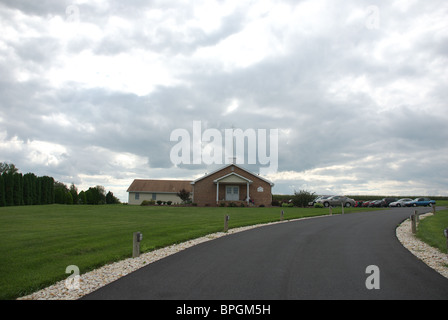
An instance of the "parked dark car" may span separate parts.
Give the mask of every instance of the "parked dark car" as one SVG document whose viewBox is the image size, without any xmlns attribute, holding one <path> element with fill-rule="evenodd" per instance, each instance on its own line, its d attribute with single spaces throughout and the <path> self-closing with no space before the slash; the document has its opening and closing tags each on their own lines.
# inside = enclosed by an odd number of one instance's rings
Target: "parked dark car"
<svg viewBox="0 0 448 320">
<path fill-rule="evenodd" d="M 385 198 L 382 199 L 383 203 L 383 207 L 387 207 L 391 204 L 390 203 L 394 202 L 398 200 L 397 198 L 389 197 Z"/>
<path fill-rule="evenodd" d="M 369 207 L 382 207 L 383 205 L 383 200 L 373 200 L 375 201 L 371 201 L 369 204 Z"/>
<path fill-rule="evenodd" d="M 397 198 L 391 198 L 387 197 L 380 200 L 376 200 L 364 201 L 362 205 L 364 207 L 388 207 L 390 203 L 397 200 Z"/>
</svg>

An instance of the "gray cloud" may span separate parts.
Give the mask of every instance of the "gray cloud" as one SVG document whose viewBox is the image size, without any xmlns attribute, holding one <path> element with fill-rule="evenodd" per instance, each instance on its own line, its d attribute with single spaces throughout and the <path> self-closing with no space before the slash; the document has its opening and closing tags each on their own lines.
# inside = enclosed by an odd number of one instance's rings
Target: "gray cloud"
<svg viewBox="0 0 448 320">
<path fill-rule="evenodd" d="M 217 11 L 201 12 L 203 4 L 134 1 L 125 3 L 110 1 L 77 5 L 80 13 L 78 22 L 67 21 L 66 8 L 74 4 L 47 1 L 36 6 L 18 1 L 2 1 L 0 16 L 9 27 L 0 37 L 0 52 L 4 58 L 0 62 L 0 148 L 3 160 L 13 162 L 22 170 L 52 175 L 58 180 L 86 185 L 90 183 L 106 184 L 126 201 L 123 186 L 137 177 L 190 178 L 211 169 L 205 165 L 185 165 L 175 168 L 170 159 L 170 151 L 174 144 L 169 137 L 174 129 L 183 128 L 191 133 L 193 120 L 201 121 L 204 129 L 215 128 L 223 132 L 226 128 L 257 129 L 279 129 L 279 159 L 278 174 L 271 177 L 276 184 L 274 192 L 285 193 L 305 187 L 321 192 L 396 194 L 417 193 L 444 194 L 448 189 L 446 162 L 447 116 L 445 111 L 447 98 L 444 82 L 446 71 L 446 30 L 441 1 L 410 4 L 402 2 L 380 2 L 378 28 L 369 29 L 366 25 L 369 3 L 347 2 L 337 4 L 327 1 L 280 2 L 263 7 L 258 3 L 227 6 L 228 2 L 205 2 L 217 6 Z M 259 165 L 247 166 L 258 172 Z"/>
</svg>

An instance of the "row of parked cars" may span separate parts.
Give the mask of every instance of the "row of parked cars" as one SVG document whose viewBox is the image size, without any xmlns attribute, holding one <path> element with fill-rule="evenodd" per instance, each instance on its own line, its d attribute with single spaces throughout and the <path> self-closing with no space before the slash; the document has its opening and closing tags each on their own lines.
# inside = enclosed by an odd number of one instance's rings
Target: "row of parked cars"
<svg viewBox="0 0 448 320">
<path fill-rule="evenodd" d="M 409 207 L 426 206 L 430 206 L 435 205 L 435 201 L 428 198 L 421 197 L 413 199 L 407 198 L 397 199 L 399 198 L 384 198 L 380 200 L 362 201 L 356 201 L 353 199 L 343 196 L 318 196 L 314 201 L 309 203 L 310 206 L 314 206 L 315 203 L 321 203 L 325 207 L 335 206 L 354 207 Z"/>
<path fill-rule="evenodd" d="M 390 203 L 389 202 L 389 207 L 407 207 L 428 206 L 432 206 L 436 204 L 435 200 L 432 200 L 428 198 L 422 197 L 413 199 L 407 198 L 405 198 L 394 201 Z"/>
</svg>

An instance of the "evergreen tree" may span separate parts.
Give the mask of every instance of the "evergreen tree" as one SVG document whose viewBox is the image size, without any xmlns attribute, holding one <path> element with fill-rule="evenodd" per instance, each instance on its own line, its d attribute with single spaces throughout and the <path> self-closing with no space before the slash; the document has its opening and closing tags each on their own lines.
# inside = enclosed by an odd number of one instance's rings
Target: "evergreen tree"
<svg viewBox="0 0 448 320">
<path fill-rule="evenodd" d="M 84 191 L 81 191 L 78 196 L 79 200 L 78 203 L 81 204 L 87 204 L 87 202 L 86 195 Z"/>
<path fill-rule="evenodd" d="M 3 174 L 5 189 L 5 205 L 8 206 L 13 206 L 14 204 L 14 199 L 13 195 L 14 183 L 13 173 L 11 173 L 4 171 Z"/>
<path fill-rule="evenodd" d="M 109 191 L 106 195 L 106 204 L 116 204 L 120 203 L 119 199 L 115 197 L 111 191 Z"/>
<path fill-rule="evenodd" d="M 0 207 L 6 206 L 5 192 L 5 188 L 3 176 L 4 175 L 0 174 Z"/>
<path fill-rule="evenodd" d="M 37 178 L 35 174 L 32 173 L 28 173 L 23 176 L 23 199 L 24 205 L 32 205 L 37 204 L 37 192 L 36 188 Z"/>
<path fill-rule="evenodd" d="M 41 199 L 40 203 L 43 204 L 50 204 L 54 203 L 54 180 L 52 177 L 46 176 L 42 176 L 44 177 L 39 177 L 40 183 L 40 189 L 41 193 L 40 195 Z"/>
<path fill-rule="evenodd" d="M 69 190 L 71 194 L 72 198 L 73 205 L 74 204 L 78 204 L 79 202 L 78 191 L 75 185 L 74 184 L 73 182 L 70 187 L 70 190 Z"/>
<path fill-rule="evenodd" d="M 86 203 L 90 205 L 98 204 L 98 192 L 96 188 L 90 187 L 85 193 L 86 199 Z"/>
<path fill-rule="evenodd" d="M 22 179 L 22 175 L 23 174 L 17 172 L 13 173 L 13 179 L 14 183 L 13 190 L 13 204 L 17 206 L 23 205 L 23 194 Z"/>
<path fill-rule="evenodd" d="M 57 181 L 54 184 L 54 203 L 63 204 L 65 204 L 67 200 L 67 198 L 66 194 L 69 193 L 69 190 L 65 184 Z"/>
<path fill-rule="evenodd" d="M 67 192 L 65 195 L 65 204 L 71 205 L 72 203 L 73 205 L 73 200 L 71 192 Z"/>
<path fill-rule="evenodd" d="M 98 199 L 97 205 L 98 204 L 105 204 L 106 202 L 106 195 L 105 188 L 103 186 L 99 185 L 98 184 L 95 188 L 97 189 Z"/>
<path fill-rule="evenodd" d="M 36 199 L 35 197 L 36 202 L 33 204 L 40 205 L 42 204 L 42 179 L 41 177 L 37 177 L 36 180 Z"/>
</svg>

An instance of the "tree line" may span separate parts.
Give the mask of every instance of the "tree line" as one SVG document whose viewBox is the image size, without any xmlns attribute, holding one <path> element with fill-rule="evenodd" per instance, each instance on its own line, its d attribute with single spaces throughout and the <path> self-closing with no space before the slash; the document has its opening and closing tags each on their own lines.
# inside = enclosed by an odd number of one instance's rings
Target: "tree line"
<svg viewBox="0 0 448 320">
<path fill-rule="evenodd" d="M 115 204 L 120 203 L 119 199 L 115 197 L 111 191 L 106 193 L 104 187 L 99 185 L 92 187 L 85 191 L 78 192 L 77 187 L 72 183 L 69 188 L 63 183 L 55 181 L 53 177 L 45 176 L 37 176 L 33 173 L 21 174 L 14 164 L 0 163 L 0 207 L 5 206 L 34 205 L 55 204 L 91 204 L 95 205 L 102 204 Z"/>
</svg>

